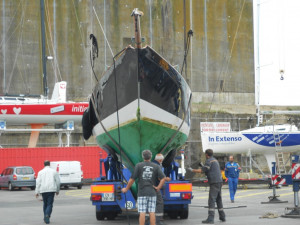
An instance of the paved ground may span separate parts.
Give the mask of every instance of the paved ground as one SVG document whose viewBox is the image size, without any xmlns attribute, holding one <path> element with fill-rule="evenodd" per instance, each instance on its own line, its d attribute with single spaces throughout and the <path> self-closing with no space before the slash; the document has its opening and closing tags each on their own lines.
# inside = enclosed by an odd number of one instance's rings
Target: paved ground
<svg viewBox="0 0 300 225">
<path fill-rule="evenodd" d="M 263 201 L 267 201 L 267 196 L 271 195 L 272 191 L 262 186 L 245 190 L 239 189 L 237 194 L 235 203 L 230 203 L 228 191 L 225 186 L 223 192 L 223 198 L 224 206 L 227 217 L 227 222 L 223 223 L 216 219 L 215 224 L 241 225 L 242 224 L 248 225 L 253 224 L 258 225 L 262 224 L 283 225 L 300 225 L 300 219 L 277 218 L 273 219 L 260 219 L 259 217 L 267 213 L 274 213 L 280 215 L 284 213 L 285 207 L 293 207 L 293 193 L 291 187 L 285 187 L 277 190 L 281 200 L 288 200 L 290 203 L 282 204 L 272 204 L 264 205 L 259 202 Z M 80 190 L 75 189 L 63 190 L 59 194 L 55 199 L 53 214 L 51 220 L 51 224 L 71 225 L 84 225 L 107 224 L 105 225 L 128 224 L 125 215 L 121 215 L 113 221 L 97 221 L 95 217 L 95 209 L 89 200 L 89 187 L 87 186 Z M 34 192 L 28 189 L 20 190 L 10 192 L 7 190 L 0 190 L 0 224 L 11 225 L 32 225 L 43 224 L 42 219 L 42 202 L 35 199 Z M 204 188 L 195 187 L 193 190 L 194 194 L 194 199 L 190 208 L 190 215 L 188 220 L 175 220 L 165 219 L 165 224 L 169 225 L 172 224 L 201 224 L 201 221 L 207 217 L 207 208 L 206 210 L 208 190 Z M 130 224 L 138 224 L 138 218 L 137 214 L 130 214 Z"/>
</svg>

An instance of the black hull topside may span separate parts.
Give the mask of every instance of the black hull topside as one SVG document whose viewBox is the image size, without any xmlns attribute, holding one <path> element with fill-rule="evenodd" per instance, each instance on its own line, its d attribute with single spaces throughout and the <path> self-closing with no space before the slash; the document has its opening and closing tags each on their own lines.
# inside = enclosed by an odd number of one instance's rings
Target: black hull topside
<svg viewBox="0 0 300 225">
<path fill-rule="evenodd" d="M 169 63 L 151 48 L 148 46 L 140 49 L 129 46 L 123 50 L 115 60 L 115 63 L 107 70 L 94 89 L 92 97 L 94 101 L 101 120 L 106 118 L 117 111 L 116 98 L 117 93 L 118 108 L 120 109 L 139 98 L 144 100 L 182 119 L 185 113 L 185 121 L 190 125 L 190 110 L 188 106 L 191 93 L 190 89 L 186 82 L 179 72 L 172 67 Z M 93 112 L 94 110 L 91 102 L 88 114 L 91 125 L 90 129 L 98 122 Z"/>
</svg>

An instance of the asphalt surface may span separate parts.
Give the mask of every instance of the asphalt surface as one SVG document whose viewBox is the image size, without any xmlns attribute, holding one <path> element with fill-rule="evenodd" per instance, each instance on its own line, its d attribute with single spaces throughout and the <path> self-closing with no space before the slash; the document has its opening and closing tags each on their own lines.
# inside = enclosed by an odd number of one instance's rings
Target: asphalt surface
<svg viewBox="0 0 300 225">
<path fill-rule="evenodd" d="M 223 187 L 223 199 L 227 222 L 219 222 L 217 215 L 215 219 L 215 224 L 224 224 L 233 225 L 238 224 L 253 225 L 267 224 L 278 225 L 300 225 L 300 219 L 281 218 L 280 215 L 285 214 L 285 207 L 293 207 L 293 193 L 291 187 L 283 187 L 277 190 L 277 194 L 281 194 L 280 199 L 289 201 L 288 203 L 276 204 L 261 204 L 262 201 L 268 201 L 268 196 L 272 194 L 272 191 L 264 186 L 258 188 L 238 189 L 235 203 L 231 203 L 229 199 L 229 192 L 226 186 Z M 71 225 L 95 225 L 99 224 L 114 225 L 118 224 L 126 225 L 128 222 L 125 215 L 120 215 L 113 221 L 97 221 L 95 217 L 95 207 L 91 205 L 89 198 L 90 194 L 89 186 L 85 186 L 80 190 L 75 189 L 61 190 L 60 195 L 55 197 L 53 213 L 51 219 L 51 224 Z M 43 224 L 42 201 L 36 199 L 34 191 L 27 189 L 17 190 L 11 192 L 7 190 L 0 190 L 0 225 L 30 225 Z M 193 190 L 194 198 L 190 206 L 189 217 L 187 220 L 172 220 L 166 217 L 164 221 L 165 224 L 189 224 L 193 225 L 200 224 L 202 220 L 206 219 L 207 215 L 207 207 L 208 188 L 196 187 Z M 130 224 L 138 224 L 138 217 L 137 213 L 129 213 Z M 259 218 L 268 213 L 276 214 L 280 217 L 274 218 Z"/>
</svg>

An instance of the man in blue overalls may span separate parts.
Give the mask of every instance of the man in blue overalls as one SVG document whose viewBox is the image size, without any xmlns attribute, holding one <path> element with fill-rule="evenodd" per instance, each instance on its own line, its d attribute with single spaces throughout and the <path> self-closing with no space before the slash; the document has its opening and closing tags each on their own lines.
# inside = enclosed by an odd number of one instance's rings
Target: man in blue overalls
<svg viewBox="0 0 300 225">
<path fill-rule="evenodd" d="M 234 203 L 234 198 L 237 188 L 238 183 L 239 173 L 241 169 L 241 168 L 238 163 L 234 162 L 234 158 L 231 154 L 231 156 L 229 156 L 229 162 L 226 163 L 225 168 L 225 175 L 228 179 L 228 183 L 229 189 L 230 194 L 231 202 Z"/>
</svg>

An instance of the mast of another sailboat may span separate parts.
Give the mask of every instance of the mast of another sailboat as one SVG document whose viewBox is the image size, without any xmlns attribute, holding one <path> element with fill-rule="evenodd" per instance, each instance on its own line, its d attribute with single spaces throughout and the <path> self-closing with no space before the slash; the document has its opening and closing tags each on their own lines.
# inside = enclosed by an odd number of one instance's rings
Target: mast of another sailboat
<svg viewBox="0 0 300 225">
<path fill-rule="evenodd" d="M 2 44 L 3 42 L 2 46 L 3 60 L 3 86 L 2 91 L 3 89 L 3 95 L 6 91 L 6 50 L 5 48 L 6 44 L 5 46 L 6 38 L 6 29 L 5 24 L 6 26 L 5 22 L 6 24 L 5 17 L 5 0 L 3 0 L 2 5 L 3 5 L 2 12 L 2 25 L 3 37 Z"/>
<path fill-rule="evenodd" d="M 41 29 L 42 47 L 42 60 L 43 78 L 43 85 L 44 97 L 47 98 L 48 98 L 48 88 L 47 81 L 46 64 L 46 59 L 45 40 L 45 31 L 44 14 L 45 10 L 44 9 L 44 0 L 40 0 L 40 4 L 41 10 L 40 12 L 41 16 Z"/>
<path fill-rule="evenodd" d="M 254 0 L 253 3 L 253 19 L 254 47 L 254 62 L 255 82 L 255 102 L 256 108 L 257 122 L 256 126 L 259 126 L 262 121 L 261 122 L 262 119 L 260 113 L 260 62 L 259 55 L 260 57 L 259 40 L 259 24 L 260 4 L 260 0 Z"/>
</svg>

